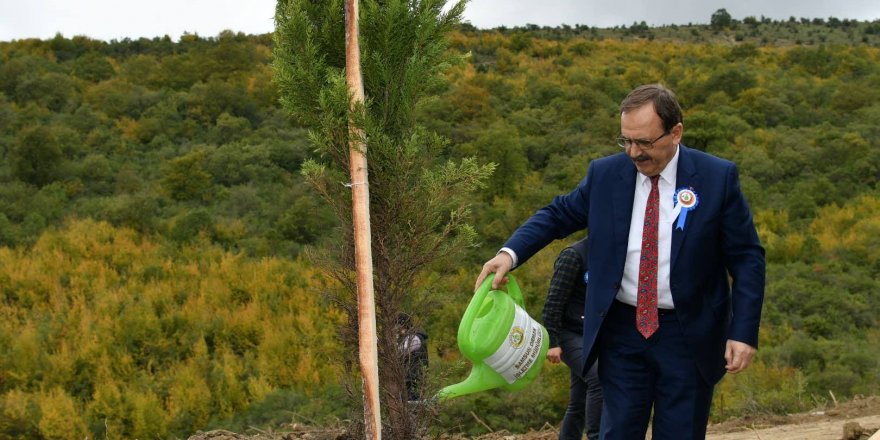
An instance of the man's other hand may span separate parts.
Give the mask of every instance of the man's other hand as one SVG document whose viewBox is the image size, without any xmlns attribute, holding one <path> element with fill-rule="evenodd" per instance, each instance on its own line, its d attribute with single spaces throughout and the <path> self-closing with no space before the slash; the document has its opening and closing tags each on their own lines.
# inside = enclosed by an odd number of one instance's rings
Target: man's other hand
<svg viewBox="0 0 880 440">
<path fill-rule="evenodd" d="M 735 374 L 747 368 L 750 364 L 756 352 L 755 348 L 745 343 L 728 339 L 725 352 L 725 358 L 727 362 L 726 367 L 728 373 Z"/>
</svg>

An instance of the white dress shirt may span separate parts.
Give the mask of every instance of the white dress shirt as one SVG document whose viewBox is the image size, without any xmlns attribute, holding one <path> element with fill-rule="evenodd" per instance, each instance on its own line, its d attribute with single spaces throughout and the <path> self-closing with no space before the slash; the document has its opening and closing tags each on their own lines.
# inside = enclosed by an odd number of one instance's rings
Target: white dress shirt
<svg viewBox="0 0 880 440">
<path fill-rule="evenodd" d="M 660 210 L 659 214 L 658 247 L 658 271 L 657 275 L 658 307 L 662 309 L 673 309 L 674 305 L 670 287 L 670 270 L 673 214 L 673 201 L 675 190 L 679 150 L 676 146 L 676 153 L 661 173 L 658 181 Z M 635 306 L 637 305 L 638 278 L 645 210 L 651 187 L 650 178 L 640 173 L 636 173 L 636 183 L 623 277 L 621 281 L 621 286 L 616 296 L 616 300 Z"/>
<path fill-rule="evenodd" d="M 658 307 L 664 309 L 673 309 L 674 305 L 670 287 L 671 244 L 673 216 L 673 201 L 675 190 L 679 150 L 676 146 L 676 153 L 661 173 L 658 183 L 660 205 L 658 239 L 658 272 L 657 277 Z M 629 232 L 625 264 L 621 286 L 616 295 L 617 300 L 633 306 L 637 306 L 638 277 L 645 209 L 651 188 L 650 178 L 637 172 L 631 222 Z M 517 267 L 517 255 L 512 249 L 504 247 L 499 252 L 504 252 L 512 257 L 513 267 Z"/>
</svg>

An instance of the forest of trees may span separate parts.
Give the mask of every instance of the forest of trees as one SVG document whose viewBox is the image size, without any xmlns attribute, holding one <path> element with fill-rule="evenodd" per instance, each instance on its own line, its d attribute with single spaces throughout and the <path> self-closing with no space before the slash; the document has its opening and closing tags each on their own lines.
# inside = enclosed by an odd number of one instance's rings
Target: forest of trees
<svg viewBox="0 0 880 440">
<path fill-rule="evenodd" d="M 82 37 L 0 42 L 0 438 L 182 438 L 200 428 L 266 426 L 284 422 L 326 424 L 342 416 L 336 325 L 342 316 L 320 296 L 330 282 L 302 254 L 339 232 L 334 215 L 305 182 L 299 167 L 316 154 L 307 134 L 281 110 L 272 70 L 272 35 L 250 36 L 227 31 L 208 39 L 199 35 L 105 42 Z M 880 186 L 880 48 L 880 23 L 833 19 L 736 19 L 719 15 L 706 25 L 647 27 L 643 22 L 610 30 L 575 26 L 479 30 L 465 24 L 453 35 L 452 50 L 467 55 L 450 69 L 416 115 L 422 125 L 448 139 L 438 154 L 440 160 L 470 158 L 498 166 L 474 206 L 471 220 L 481 241 L 453 266 L 431 267 L 417 281 L 441 300 L 430 316 L 421 317 L 430 335 L 431 379 L 441 384 L 457 381 L 468 371 L 458 354 L 454 335 L 480 265 L 525 218 L 556 195 L 578 184 L 591 160 L 618 152 L 619 102 L 636 84 L 662 82 L 677 92 L 684 106 L 684 144 L 736 161 L 768 258 L 766 299 L 757 362 L 746 373 L 725 379 L 716 391 L 713 420 L 745 414 L 790 412 L 823 405 L 826 401 L 880 393 Z M 477 433 L 484 429 L 468 413 L 478 403 L 484 424 L 522 430 L 559 422 L 567 396 L 567 371 L 548 365 L 538 381 L 520 394 L 485 393 L 451 402 L 437 415 L 438 430 Z M 538 317 L 556 254 L 567 242 L 559 241 L 517 271 L 530 313 Z"/>
</svg>

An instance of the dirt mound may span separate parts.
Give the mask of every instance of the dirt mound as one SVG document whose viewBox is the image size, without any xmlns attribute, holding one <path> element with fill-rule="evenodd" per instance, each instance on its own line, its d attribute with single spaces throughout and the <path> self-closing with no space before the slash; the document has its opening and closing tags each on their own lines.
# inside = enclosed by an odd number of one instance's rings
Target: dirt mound
<svg viewBox="0 0 880 440">
<path fill-rule="evenodd" d="M 224 430 L 214 430 L 206 432 L 199 432 L 189 437 L 189 440 L 340 440 L 343 434 L 343 430 L 335 429 L 314 428 L 297 424 L 293 424 L 286 427 L 284 432 L 267 432 L 254 429 L 251 430 L 260 432 L 250 435 L 244 435 Z"/>
</svg>

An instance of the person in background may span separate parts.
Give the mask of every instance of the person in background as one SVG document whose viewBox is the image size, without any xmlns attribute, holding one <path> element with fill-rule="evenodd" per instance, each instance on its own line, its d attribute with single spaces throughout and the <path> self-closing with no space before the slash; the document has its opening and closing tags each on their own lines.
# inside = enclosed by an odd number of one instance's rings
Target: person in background
<svg viewBox="0 0 880 440">
<path fill-rule="evenodd" d="M 582 368 L 585 362 L 583 347 L 584 306 L 588 280 L 587 256 L 589 243 L 586 238 L 562 250 L 556 260 L 553 274 L 542 314 L 545 327 L 548 331 L 550 348 L 547 353 L 547 357 L 550 362 L 556 364 L 562 361 L 570 368 L 570 396 L 559 434 L 559 440 L 581 440 L 586 426 L 587 440 L 598 440 L 602 407 L 602 392 L 595 363 L 587 369 L 586 376 L 582 375 Z"/>
<path fill-rule="evenodd" d="M 427 334 L 422 328 L 414 328 L 412 318 L 407 314 L 401 312 L 398 316 L 398 322 L 400 330 L 399 348 L 404 360 L 403 365 L 405 369 L 405 384 L 409 401 L 420 401 L 424 383 L 424 379 L 428 363 Z"/>
</svg>

